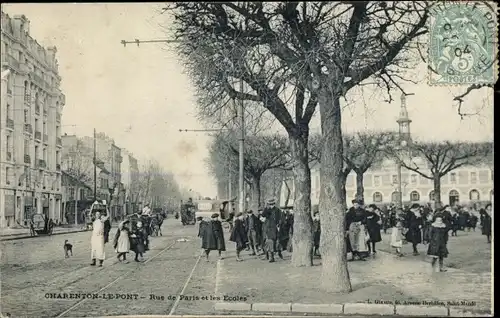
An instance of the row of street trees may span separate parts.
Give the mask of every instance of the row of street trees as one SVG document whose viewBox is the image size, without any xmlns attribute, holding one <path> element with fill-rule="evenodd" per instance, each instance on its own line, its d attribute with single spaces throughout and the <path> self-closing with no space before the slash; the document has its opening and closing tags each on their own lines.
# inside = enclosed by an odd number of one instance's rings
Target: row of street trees
<svg viewBox="0 0 500 318">
<path fill-rule="evenodd" d="M 138 207 L 142 204 L 149 203 L 158 207 L 165 207 L 169 210 L 173 210 L 177 208 L 180 200 L 187 199 L 189 195 L 188 191 L 181 189 L 175 179 L 172 173 L 165 170 L 157 161 L 149 160 L 136 171 L 128 169 L 127 178 L 130 178 L 127 192 L 130 205 Z M 70 149 L 65 150 L 62 159 L 62 170 L 77 181 L 88 186 L 89 188 L 93 188 L 93 172 L 94 168 L 93 159 L 93 150 L 87 146 L 81 140 L 77 139 L 76 144 Z M 97 158 L 104 161 L 110 158 Z"/>
<path fill-rule="evenodd" d="M 251 107 L 265 111 L 282 126 L 288 136 L 289 156 L 289 167 L 292 171 L 295 185 L 295 216 L 292 264 L 296 266 L 312 266 L 312 250 L 313 244 L 310 194 L 311 190 L 309 125 L 318 105 L 321 118 L 322 137 L 318 147 L 321 166 L 320 212 L 322 237 L 322 276 L 323 288 L 331 292 L 350 292 L 351 288 L 345 251 L 344 228 L 345 194 L 345 171 L 353 168 L 346 162 L 344 152 L 345 145 L 341 127 L 341 106 L 349 92 L 360 85 L 371 84 L 387 89 L 389 95 L 394 88 L 402 90 L 399 84 L 404 78 L 404 70 L 414 65 L 416 61 L 413 53 L 420 37 L 428 33 L 426 25 L 432 3 L 426 1 L 412 2 L 359 2 L 279 2 L 171 3 L 168 9 L 174 18 L 173 27 L 176 38 L 181 42 L 178 48 L 188 72 L 198 90 L 200 113 L 219 116 L 232 106 L 231 100 L 251 101 Z M 366 165 L 359 161 L 358 171 L 362 171 Z"/>
</svg>

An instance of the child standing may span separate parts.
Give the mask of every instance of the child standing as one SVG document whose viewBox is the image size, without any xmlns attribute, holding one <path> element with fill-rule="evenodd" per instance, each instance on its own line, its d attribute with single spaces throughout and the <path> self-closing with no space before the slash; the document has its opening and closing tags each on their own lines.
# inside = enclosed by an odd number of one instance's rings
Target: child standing
<svg viewBox="0 0 500 318">
<path fill-rule="evenodd" d="M 392 229 L 391 238 L 391 245 L 396 251 L 396 255 L 400 257 L 404 255 L 401 253 L 403 236 L 403 227 L 402 222 L 401 220 L 397 220 L 395 225 Z"/>
<path fill-rule="evenodd" d="M 243 261 L 240 257 L 240 252 L 244 249 L 245 249 L 247 241 L 247 237 L 244 225 L 243 226 L 243 221 L 244 217 L 242 213 L 238 213 L 234 221 L 234 225 L 231 233 L 230 240 L 230 241 L 235 242 L 236 246 L 236 260 L 239 261 Z"/>
<path fill-rule="evenodd" d="M 126 225 L 130 221 L 126 220 L 125 220 L 118 225 L 118 229 L 115 236 L 114 241 L 114 247 L 117 253 L 118 253 L 117 257 L 120 263 L 122 261 L 121 257 L 123 257 L 123 261 L 126 265 L 128 262 L 126 259 L 126 254 L 129 252 L 130 248 L 130 237 L 129 239 L 130 232 Z"/>
<path fill-rule="evenodd" d="M 437 216 L 435 220 L 431 225 L 429 235 L 429 245 L 427 255 L 432 256 L 432 266 L 436 272 L 442 272 L 447 271 L 443 268 L 444 258 L 448 256 L 447 244 L 448 234 L 447 236 L 448 229 L 446 225 L 443 221 L 441 216 Z M 439 266 L 436 266 L 436 261 L 439 261 Z"/>
</svg>

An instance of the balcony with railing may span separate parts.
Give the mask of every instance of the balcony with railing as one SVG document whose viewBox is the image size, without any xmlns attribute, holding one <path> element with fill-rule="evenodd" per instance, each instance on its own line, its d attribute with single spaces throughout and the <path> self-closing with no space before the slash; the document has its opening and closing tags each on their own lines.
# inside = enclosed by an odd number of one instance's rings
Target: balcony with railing
<svg viewBox="0 0 500 318">
<path fill-rule="evenodd" d="M 7 118 L 6 121 L 6 127 L 12 130 L 14 129 L 14 120 L 10 118 Z"/>
<path fill-rule="evenodd" d="M 56 121 L 60 123 L 61 121 L 61 114 L 60 113 L 56 113 Z"/>
<path fill-rule="evenodd" d="M 37 167 L 40 168 L 44 169 L 45 167 L 46 169 L 46 164 L 45 160 L 41 159 L 39 159 L 37 163 Z"/>
<path fill-rule="evenodd" d="M 24 126 L 24 131 L 30 134 L 34 133 L 33 132 L 32 125 L 30 124 L 25 123 Z"/>
<path fill-rule="evenodd" d="M 43 141 L 44 143 L 48 143 L 48 136 L 49 135 L 45 134 L 43 136 Z"/>
<path fill-rule="evenodd" d="M 24 157 L 24 163 L 29 164 L 31 163 L 31 160 L 30 155 L 25 154 Z"/>
<path fill-rule="evenodd" d="M 57 139 L 56 137 L 56 145 L 62 147 L 62 140 L 59 136 Z"/>
<path fill-rule="evenodd" d="M 6 155 L 6 159 L 7 161 L 11 161 L 12 159 L 12 152 L 7 152 Z"/>
<path fill-rule="evenodd" d="M 35 139 L 41 141 L 42 139 L 42 135 L 40 131 L 35 131 Z"/>
</svg>

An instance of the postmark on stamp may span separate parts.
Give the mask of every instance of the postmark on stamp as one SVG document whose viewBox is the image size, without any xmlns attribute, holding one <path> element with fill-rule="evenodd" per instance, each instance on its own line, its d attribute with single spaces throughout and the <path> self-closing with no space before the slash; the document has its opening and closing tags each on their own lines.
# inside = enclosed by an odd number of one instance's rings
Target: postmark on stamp
<svg viewBox="0 0 500 318">
<path fill-rule="evenodd" d="M 493 3 L 474 1 L 472 2 L 446 2 L 438 3 L 432 8 L 430 18 L 429 51 L 430 77 L 429 84 L 434 85 L 456 85 L 491 84 L 496 81 L 497 73 L 497 15 Z"/>
</svg>

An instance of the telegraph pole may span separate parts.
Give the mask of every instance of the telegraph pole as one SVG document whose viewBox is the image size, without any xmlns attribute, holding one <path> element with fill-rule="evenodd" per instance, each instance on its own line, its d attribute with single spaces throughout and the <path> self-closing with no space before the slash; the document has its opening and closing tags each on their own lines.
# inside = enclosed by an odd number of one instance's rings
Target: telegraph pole
<svg viewBox="0 0 500 318">
<path fill-rule="evenodd" d="M 94 175 L 94 185 L 93 183 L 94 189 L 94 203 L 97 199 L 97 171 L 96 166 L 97 162 L 96 153 L 96 130 L 94 127 L 93 142 L 93 159 L 94 165 L 93 169 Z"/>
<path fill-rule="evenodd" d="M 240 100 L 239 110 L 240 120 L 240 129 L 239 152 L 239 194 L 240 192 L 239 199 L 239 213 L 243 213 L 245 208 L 245 203 L 246 195 L 245 197 L 244 176 L 244 147 L 245 131 L 244 108 L 244 104 L 243 100 Z M 240 91 L 243 92 L 243 81 L 244 80 L 240 79 Z"/>
</svg>

